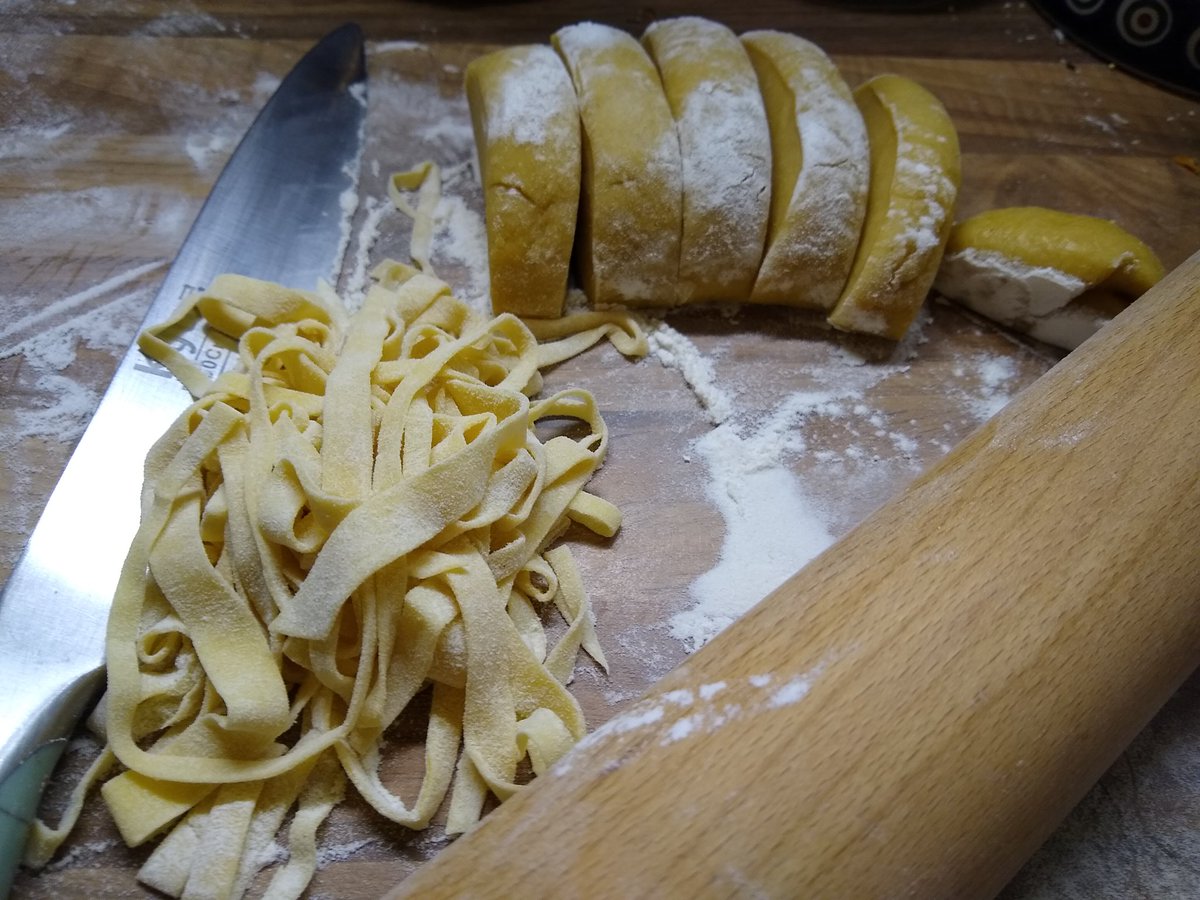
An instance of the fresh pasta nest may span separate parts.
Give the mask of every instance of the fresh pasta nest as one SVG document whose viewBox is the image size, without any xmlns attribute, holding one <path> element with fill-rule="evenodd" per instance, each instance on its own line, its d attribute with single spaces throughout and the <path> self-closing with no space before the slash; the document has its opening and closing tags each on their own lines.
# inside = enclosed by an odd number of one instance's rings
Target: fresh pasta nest
<svg viewBox="0 0 1200 900">
<path fill-rule="evenodd" d="M 104 783 L 103 796 L 125 840 L 133 846 L 172 828 L 139 873 L 140 881 L 173 895 L 240 896 L 291 808 L 289 861 L 275 872 L 267 895 L 296 896 L 315 871 L 317 826 L 342 796 L 346 778 L 379 813 L 412 829 L 425 827 L 448 795 L 447 832 L 460 832 L 478 820 L 489 793 L 502 800 L 516 791 L 522 759 L 538 774 L 564 754 L 586 731 L 580 708 L 567 689 L 580 646 L 604 666 L 588 602 L 569 548 L 554 543 L 573 519 L 611 536 L 621 521 L 616 508 L 583 488 L 606 454 L 607 432 L 590 394 L 572 389 L 536 400 L 543 368 L 606 336 L 627 355 L 645 354 L 645 338 L 628 316 L 594 313 L 546 324 L 547 344 L 512 314 L 487 320 L 453 297 L 444 283 L 399 263 L 385 262 L 357 314 L 349 315 L 330 291 L 309 294 L 237 276 L 222 276 L 166 323 L 142 334 L 141 347 L 170 368 L 197 399 L 158 442 L 147 459 L 141 525 L 122 572 L 107 635 L 108 689 L 103 707 L 109 748 L 126 770 Z M 424 780 L 411 804 L 392 793 L 377 774 L 388 728 L 421 691 L 431 686 Z M 169 345 L 170 333 L 195 310 L 238 343 L 243 370 L 210 380 Z M 568 624 L 550 646 L 537 608 L 554 603 Z M 562 416 L 582 424 L 569 436 L 539 437 L 538 423 Z M 39 852 L 54 836 L 42 828 Z"/>
</svg>

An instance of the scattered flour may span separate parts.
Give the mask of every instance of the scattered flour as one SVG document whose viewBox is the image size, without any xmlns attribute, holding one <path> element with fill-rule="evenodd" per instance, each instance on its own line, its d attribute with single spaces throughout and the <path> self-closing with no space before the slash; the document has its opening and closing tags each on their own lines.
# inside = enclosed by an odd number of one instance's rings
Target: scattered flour
<svg viewBox="0 0 1200 900">
<path fill-rule="evenodd" d="M 811 381 L 813 388 L 784 394 L 758 415 L 737 414 L 737 393 L 718 378 L 714 360 L 704 355 L 689 338 L 671 326 L 659 322 L 650 335 L 652 351 L 663 364 L 679 371 L 716 427 L 697 440 L 691 450 L 706 463 L 705 493 L 724 518 L 724 538 L 716 565 L 693 581 L 687 591 L 693 605 L 672 615 L 668 631 L 690 651 L 701 647 L 833 542 L 840 520 L 837 509 L 796 472 L 795 463 L 808 449 L 806 429 L 820 423 L 837 422 L 846 427 L 869 427 L 873 438 L 887 440 L 900 451 L 902 474 L 916 474 L 909 459 L 916 456 L 917 441 L 889 426 L 887 418 L 862 402 L 866 391 L 885 378 L 906 373 L 907 364 L 858 365 L 852 356 L 836 351 L 809 370 L 796 373 L 798 382 Z M 826 483 L 830 468 L 844 487 L 849 484 L 843 459 L 834 454 L 823 461 L 828 469 L 817 473 L 811 482 Z M 868 463 L 880 463 L 879 454 L 871 454 Z M 843 456 L 854 457 L 853 447 Z"/>
<path fill-rule="evenodd" d="M 698 692 L 701 699 L 706 701 L 710 700 L 719 693 L 727 688 L 727 684 L 723 681 L 701 685 Z"/>
<path fill-rule="evenodd" d="M 214 133 L 210 134 L 196 133 L 188 136 L 185 142 L 185 150 L 197 169 L 204 170 L 223 165 L 238 140 L 238 135 L 230 133 Z"/>
<path fill-rule="evenodd" d="M 1087 114 L 1082 117 L 1083 121 L 1097 128 L 1106 134 L 1111 135 L 1116 135 L 1116 130 L 1112 123 L 1097 115 L 1091 114 Z"/>
<path fill-rule="evenodd" d="M 7 375 L 0 397 L 0 477 L 7 483 L 10 539 L 0 546 L 0 573 L 10 572 L 20 554 L 25 536 L 31 533 L 41 510 L 46 484 L 53 481 L 55 467 L 66 462 L 61 453 L 69 449 L 83 432 L 100 399 L 104 385 L 81 373 L 76 363 L 81 355 L 105 354 L 115 359 L 125 350 L 149 304 L 156 282 L 154 271 L 162 264 L 154 264 L 114 275 L 98 285 L 59 301 L 60 310 L 78 310 L 80 294 L 88 294 L 88 312 L 68 312 L 70 319 L 48 320 L 35 314 L 6 326 L 7 338 L 0 338 L 0 365 Z M 6 296 L 8 308 L 37 308 L 31 301 Z M 46 444 L 63 449 L 58 455 L 44 449 Z M 36 327 L 26 327 L 32 317 L 39 320 Z"/>
<path fill-rule="evenodd" d="M 745 439 L 729 426 L 721 426 L 700 441 L 698 448 L 709 468 L 708 494 L 725 518 L 726 533 L 717 565 L 694 581 L 688 591 L 696 605 L 671 617 L 670 632 L 692 650 L 704 644 L 835 540 L 818 511 L 813 509 L 796 476 L 780 464 L 762 468 L 745 458 L 754 453 L 754 434 Z"/>
<path fill-rule="evenodd" d="M 813 680 L 811 674 L 794 677 L 774 691 L 767 704 L 773 708 L 787 706 L 795 703 L 807 696 L 812 686 Z"/>
<path fill-rule="evenodd" d="M 47 152 L 49 147 L 61 144 L 60 139 L 74 130 L 75 124 L 69 120 L 53 121 L 32 125 L 19 125 L 0 133 L 0 159 L 32 158 Z"/>
<path fill-rule="evenodd" d="M 268 72 L 259 72 L 256 77 L 252 87 L 253 94 L 258 102 L 265 103 L 269 98 L 278 88 L 282 80 L 279 76 Z"/>
<path fill-rule="evenodd" d="M 423 51 L 428 49 L 426 44 L 409 40 L 394 40 L 392 41 L 377 42 L 369 45 L 369 52 L 373 54 L 383 54 L 397 52 L 402 52 Z"/>
<path fill-rule="evenodd" d="M 724 681 L 702 684 L 695 690 L 679 689 L 657 696 L 648 696 L 617 715 L 588 735 L 552 767 L 551 774 L 557 776 L 568 774 L 578 767 L 592 774 L 605 772 L 619 766 L 628 758 L 629 748 L 618 744 L 616 755 L 608 744 L 624 735 L 647 732 L 658 746 L 665 747 L 688 739 L 711 734 L 729 724 L 796 704 L 802 701 L 817 683 L 829 661 L 827 657 L 809 670 L 789 675 L 774 673 L 757 674 L 731 684 Z"/>
<path fill-rule="evenodd" d="M 371 264 L 370 253 L 379 236 L 381 222 L 388 213 L 394 211 L 391 202 L 385 198 L 367 197 L 363 204 L 365 215 L 357 237 L 355 253 L 352 261 L 353 267 L 348 279 L 344 294 L 347 305 L 352 309 L 360 308 L 365 297 Z"/>
<path fill-rule="evenodd" d="M 732 415 L 733 399 L 724 388 L 718 385 L 712 361 L 700 354 L 688 338 L 665 322 L 658 322 L 647 335 L 651 351 L 664 366 L 678 370 L 687 385 L 693 392 L 713 424 L 719 425 Z"/>
<path fill-rule="evenodd" d="M 354 234 L 353 225 L 355 217 L 360 205 L 359 196 L 359 169 L 348 165 L 342 172 L 352 180 L 340 197 L 340 209 L 342 214 L 339 244 L 334 258 L 342 260 L 344 265 L 349 247 Z"/>
<path fill-rule="evenodd" d="M 470 146 L 473 141 L 473 133 L 470 123 L 455 117 L 446 117 L 425 125 L 420 128 L 417 133 L 421 139 L 432 144 L 445 146 L 457 151 L 465 146 Z"/>
<path fill-rule="evenodd" d="M 29 333 L 58 317 L 105 297 L 130 284 L 138 281 L 150 273 L 166 267 L 165 261 L 155 261 L 117 274 L 96 285 L 61 299 L 42 304 L 30 301 L 28 306 L 38 306 L 37 311 L 30 315 L 17 317 L 0 328 L 0 352 L 10 356 L 3 348 L 16 335 Z M 12 352 L 20 352 L 24 347 L 19 344 Z"/>
<path fill-rule="evenodd" d="M 162 37 L 175 36 L 187 36 L 211 34 L 225 34 L 228 29 L 221 20 L 189 3 L 176 4 L 177 8 L 163 14 L 134 30 L 134 34 Z"/>
<path fill-rule="evenodd" d="M 490 299 L 487 260 L 486 230 L 483 219 L 460 195 L 444 194 L 435 213 L 435 229 L 431 251 L 432 260 L 440 275 L 445 271 L 447 279 L 452 280 L 458 296 L 477 310 L 490 311 Z"/>
<path fill-rule="evenodd" d="M 0 433 L 0 454 L 6 455 L 25 439 L 38 437 L 51 438 L 69 445 L 79 437 L 96 406 L 104 386 L 90 387 L 71 376 L 66 370 L 75 363 L 81 348 L 104 351 L 115 356 L 124 351 L 135 333 L 137 325 L 149 304 L 154 285 L 147 276 L 162 264 L 154 264 L 124 273 L 84 292 L 94 306 L 87 313 L 75 315 L 66 322 L 44 324 L 21 341 L 9 343 L 0 336 L 0 360 L 18 356 L 24 358 L 18 376 L 28 401 L 19 418 L 15 418 Z M 68 310 L 78 294 L 58 302 Z M 131 288 L 131 284 L 138 279 L 141 283 Z"/>
<path fill-rule="evenodd" d="M 46 866 L 45 871 L 52 872 L 70 868 L 91 857 L 100 855 L 120 845 L 119 839 L 112 839 L 79 844 L 71 846 L 59 856 Z"/>
<path fill-rule="evenodd" d="M 648 708 L 636 709 L 612 719 L 596 732 L 604 731 L 605 733 L 620 734 L 636 730 L 662 720 L 664 713 L 663 707 L 658 706 L 652 706 Z"/>
<path fill-rule="evenodd" d="M 976 390 L 969 402 L 969 407 L 980 422 L 990 418 L 1002 409 L 1013 397 L 1012 385 L 1019 374 L 1012 358 L 989 355 L 981 355 L 970 360 L 966 370 L 960 369 L 964 374 L 971 373 L 976 381 Z"/>
<path fill-rule="evenodd" d="M 344 861 L 351 858 L 364 848 L 378 842 L 380 838 L 366 838 L 338 844 L 326 844 L 318 847 L 316 864 L 318 870 L 323 868 L 332 863 Z"/>
<path fill-rule="evenodd" d="M 434 212 L 434 227 L 429 256 L 436 275 L 446 281 L 460 298 L 482 313 L 490 310 L 485 226 L 481 215 L 482 193 L 471 169 L 474 143 L 465 96 L 446 96 L 436 83 L 402 78 L 385 68 L 372 71 L 368 118 L 370 122 L 361 172 L 353 191 L 348 191 L 343 205 L 345 246 L 353 255 L 348 258 L 343 293 L 361 296 L 365 280 L 361 267 L 369 268 L 387 256 L 408 262 L 410 223 L 405 216 L 388 217 L 387 184 L 392 173 L 412 168 L 425 160 L 435 163 L 441 171 L 441 196 Z M 426 51 L 424 45 L 403 41 L 372 46 L 375 54 Z"/>
<path fill-rule="evenodd" d="M 78 244 L 80 234 L 123 235 L 126 254 L 137 252 L 139 244 L 149 250 L 172 250 L 178 246 L 199 206 L 189 199 L 158 191 L 138 191 L 116 186 L 94 185 L 83 189 L 38 193 L 4 205 L 4 215 L 0 220 L 0 249 L 18 253 L 22 247 L 38 246 L 44 251 L 60 251 L 66 254 Z"/>
</svg>

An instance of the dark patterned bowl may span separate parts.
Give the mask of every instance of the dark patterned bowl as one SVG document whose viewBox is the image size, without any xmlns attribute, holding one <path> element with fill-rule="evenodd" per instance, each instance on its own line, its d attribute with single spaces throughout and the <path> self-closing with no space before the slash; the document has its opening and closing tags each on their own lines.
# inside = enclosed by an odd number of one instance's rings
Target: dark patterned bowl
<svg viewBox="0 0 1200 900">
<path fill-rule="evenodd" d="M 1127 70 L 1175 90 L 1200 98 L 1200 0 L 1032 0 L 1034 6 L 1069 37 L 1101 57 Z"/>
</svg>

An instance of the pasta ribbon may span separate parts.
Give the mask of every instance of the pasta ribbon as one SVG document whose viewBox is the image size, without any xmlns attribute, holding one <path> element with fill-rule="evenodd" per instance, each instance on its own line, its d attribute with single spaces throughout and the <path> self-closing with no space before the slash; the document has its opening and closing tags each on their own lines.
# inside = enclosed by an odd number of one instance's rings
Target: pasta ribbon
<svg viewBox="0 0 1200 900">
<path fill-rule="evenodd" d="M 546 770 L 586 733 L 582 711 L 567 689 L 580 647 L 605 667 L 586 593 L 568 547 L 556 541 L 573 520 L 609 537 L 620 527 L 617 508 L 583 489 L 607 453 L 606 426 L 589 393 L 572 389 L 539 399 L 540 370 L 606 337 L 628 356 L 647 352 L 636 321 L 608 313 L 554 326 L 544 344 L 514 315 L 486 319 L 453 297 L 444 283 L 405 264 L 388 261 L 377 267 L 361 309 L 351 316 L 329 291 L 306 292 L 227 275 L 140 337 L 141 348 L 170 369 L 196 398 L 148 454 L 140 527 L 122 571 L 107 631 L 106 751 L 88 781 L 102 778 L 115 757 L 123 769 L 101 789 L 123 838 L 132 846 L 166 834 L 138 874 L 142 882 L 174 896 L 240 896 L 261 866 L 290 809 L 289 860 L 275 872 L 266 896 L 297 897 L 316 870 L 316 830 L 350 784 L 381 814 L 410 828 L 424 828 L 450 794 L 448 832 L 464 831 L 478 820 L 489 793 L 502 800 L 520 789 L 519 767 L 526 758 L 535 774 Z M 431 691 L 423 782 L 411 804 L 392 792 L 379 775 L 389 727 L 425 689 Z M 170 333 L 196 314 L 237 344 L 242 368 L 213 380 L 171 346 Z M 44 863 L 65 835 L 67 825 L 39 830 L 29 861 Z M 538 609 L 550 603 L 568 626 L 551 647 Z M 575 420 L 579 428 L 542 440 L 535 426 L 548 418 Z"/>
</svg>

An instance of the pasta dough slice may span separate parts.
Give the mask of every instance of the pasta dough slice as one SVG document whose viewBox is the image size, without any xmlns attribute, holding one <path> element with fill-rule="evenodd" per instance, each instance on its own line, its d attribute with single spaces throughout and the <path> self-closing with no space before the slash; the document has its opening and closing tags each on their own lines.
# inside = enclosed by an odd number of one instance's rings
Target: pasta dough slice
<svg viewBox="0 0 1200 900">
<path fill-rule="evenodd" d="M 771 192 L 771 146 L 766 114 L 754 69 L 747 54 L 735 34 L 723 25 L 698 17 L 683 17 L 651 23 L 641 40 L 657 66 L 678 131 L 681 154 L 683 197 L 678 299 L 682 303 L 708 301 L 742 301 L 748 297 L 762 257 Z"/>
<path fill-rule="evenodd" d="M 474 130 L 484 197 L 492 309 L 496 314 L 508 312 L 523 316 L 546 317 L 561 316 L 578 212 L 581 160 L 580 123 L 574 87 L 560 59 L 548 45 L 507 47 L 474 60 L 466 67 L 465 84 Z"/>
<path fill-rule="evenodd" d="M 581 208 L 577 250 L 581 285 L 593 305 L 617 303 L 634 306 L 658 306 L 676 303 L 682 216 L 682 170 L 678 135 L 658 73 L 643 47 L 629 34 L 605 25 L 587 22 L 567 26 L 552 35 L 552 42 L 568 68 L 576 88 L 582 123 L 583 145 Z"/>
<path fill-rule="evenodd" d="M 828 310 L 835 304 L 850 273 L 866 209 L 869 178 L 869 155 L 865 125 L 849 89 L 832 62 L 819 47 L 795 35 L 774 31 L 754 31 L 741 36 L 757 74 L 768 116 L 772 154 L 772 179 L 770 213 L 765 255 L 749 298 L 754 302 L 773 303 Z"/>
<path fill-rule="evenodd" d="M 1074 349 L 1164 276 L 1163 265 L 1147 245 L 1111 221 L 1036 207 L 1016 207 L 987 211 L 954 225 L 933 288 L 978 313 L 1035 338 L 1066 349 Z"/>
<path fill-rule="evenodd" d="M 854 95 L 866 122 L 870 145 L 871 173 L 868 206 L 860 244 L 848 282 L 828 320 L 836 328 L 897 340 L 903 337 L 919 311 L 935 277 L 951 227 L 960 179 L 960 158 L 956 129 L 940 101 L 920 84 L 897 75 L 879 75 L 859 87 Z"/>
</svg>

